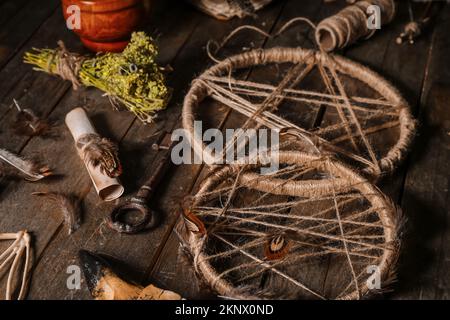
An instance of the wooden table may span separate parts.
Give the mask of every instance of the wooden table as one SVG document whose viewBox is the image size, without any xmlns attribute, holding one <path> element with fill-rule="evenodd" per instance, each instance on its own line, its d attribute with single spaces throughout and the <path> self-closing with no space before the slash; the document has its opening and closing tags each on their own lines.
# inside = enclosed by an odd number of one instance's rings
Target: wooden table
<svg viewBox="0 0 450 320">
<path fill-rule="evenodd" d="M 329 5 L 317 0 L 280 0 L 259 13 L 259 18 L 223 22 L 212 19 L 179 0 L 158 1 L 146 30 L 158 38 L 161 65 L 171 65 L 175 71 L 170 76 L 169 83 L 174 89 L 174 96 L 167 110 L 161 112 L 155 125 L 144 126 L 129 113 L 114 111 L 100 91 L 93 89 L 72 90 L 70 83 L 34 70 L 22 62 L 23 53 L 33 47 L 54 47 L 61 38 L 72 51 L 84 51 L 77 37 L 66 29 L 58 0 L 3 0 L 0 5 L 0 147 L 22 154 L 40 157 L 56 170 L 57 176 L 40 183 L 0 180 L 0 232 L 14 232 L 25 229 L 32 232 L 35 256 L 29 299 L 89 299 L 90 295 L 84 282 L 79 290 L 69 290 L 66 285 L 68 265 L 79 265 L 77 254 L 81 248 L 111 255 L 119 260 L 132 279 L 143 284 L 151 282 L 178 292 L 187 298 L 212 297 L 211 293 L 197 279 L 192 269 L 180 251 L 177 238 L 172 230 L 179 217 L 178 204 L 183 197 L 192 190 L 201 175 L 203 167 L 199 165 L 184 165 L 172 170 L 160 187 L 154 204 L 160 211 L 160 223 L 155 229 L 136 236 L 120 235 L 107 228 L 103 219 L 115 204 L 99 201 L 83 165 L 74 152 L 72 139 L 63 122 L 65 114 L 76 106 L 85 106 L 101 134 L 119 141 L 124 168 L 123 182 L 129 195 L 134 193 L 152 171 L 159 154 L 150 147 L 161 129 L 170 130 L 180 126 L 181 103 L 192 79 L 211 63 L 204 52 L 207 40 L 221 38 L 241 24 L 255 24 L 268 31 L 275 30 L 294 16 L 306 16 L 316 22 L 336 11 L 343 1 Z M 381 188 L 401 206 L 407 219 L 398 280 L 393 292 L 385 297 L 393 299 L 450 299 L 450 229 L 449 225 L 450 113 L 446 108 L 450 97 L 450 4 L 445 4 L 433 28 L 414 45 L 396 45 L 395 40 L 408 16 L 406 3 L 401 1 L 398 18 L 374 37 L 343 52 L 348 57 L 368 65 L 394 83 L 409 101 L 420 124 L 418 137 L 409 158 L 394 176 L 383 180 Z M 26 138 L 13 134 L 11 127 L 17 113 L 11 108 L 13 97 L 24 107 L 28 107 L 56 122 L 58 137 L 53 139 Z M 53 190 L 76 194 L 83 199 L 84 217 L 82 226 L 73 236 L 68 236 L 61 216 L 52 204 L 32 196 L 31 192 Z M 248 35 L 238 37 L 224 54 L 238 51 L 244 46 L 267 47 L 279 45 L 312 47 L 303 32 L 291 31 L 283 37 L 268 41 Z M 222 125 L 229 121 L 229 113 L 218 114 Z"/>
</svg>

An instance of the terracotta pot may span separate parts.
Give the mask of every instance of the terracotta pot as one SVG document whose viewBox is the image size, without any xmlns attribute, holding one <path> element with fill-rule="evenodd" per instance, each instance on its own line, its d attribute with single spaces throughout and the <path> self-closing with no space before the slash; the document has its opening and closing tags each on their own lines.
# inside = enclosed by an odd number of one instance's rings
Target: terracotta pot
<svg viewBox="0 0 450 320">
<path fill-rule="evenodd" d="M 81 40 L 86 47 L 91 50 L 97 52 L 101 51 L 118 52 L 122 51 L 128 43 L 131 33 L 137 29 L 142 22 L 146 14 L 144 0 L 62 0 L 62 7 L 64 16 L 66 20 L 71 16 L 72 12 L 68 12 L 67 8 L 72 5 L 77 5 L 80 9 L 80 29 L 75 28 L 73 31 L 80 36 Z"/>
</svg>

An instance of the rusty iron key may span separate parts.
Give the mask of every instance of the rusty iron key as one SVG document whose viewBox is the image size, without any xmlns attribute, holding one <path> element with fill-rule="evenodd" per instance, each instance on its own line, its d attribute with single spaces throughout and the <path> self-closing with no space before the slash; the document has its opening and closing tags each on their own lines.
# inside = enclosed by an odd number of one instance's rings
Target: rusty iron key
<svg viewBox="0 0 450 320">
<path fill-rule="evenodd" d="M 174 144 L 171 140 L 171 133 L 162 134 L 160 141 L 152 145 L 152 148 L 158 150 L 165 150 L 165 153 L 158 163 L 158 164 L 153 173 L 149 178 L 144 185 L 142 185 L 137 194 L 116 207 L 111 213 L 108 219 L 108 226 L 120 233 L 133 234 L 137 233 L 145 229 L 153 219 L 155 211 L 149 207 L 147 203 L 153 195 L 165 174 L 170 166 L 170 159 L 171 150 Z M 134 222 L 127 222 L 122 219 L 132 213 L 137 213 L 139 218 Z"/>
</svg>

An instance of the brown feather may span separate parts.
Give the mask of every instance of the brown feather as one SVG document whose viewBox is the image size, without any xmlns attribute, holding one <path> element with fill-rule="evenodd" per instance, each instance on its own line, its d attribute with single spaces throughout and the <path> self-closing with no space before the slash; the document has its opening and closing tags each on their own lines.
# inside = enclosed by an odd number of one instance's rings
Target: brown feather
<svg viewBox="0 0 450 320">
<path fill-rule="evenodd" d="M 44 136 L 48 134 L 50 130 L 50 124 L 46 120 L 42 119 L 35 115 L 33 111 L 29 109 L 22 109 L 18 114 L 15 122 L 13 127 L 16 134 L 26 136 Z"/>
<path fill-rule="evenodd" d="M 61 210 L 63 214 L 65 222 L 68 227 L 68 233 L 69 235 L 76 231 L 80 227 L 81 221 L 81 212 L 79 200 L 75 197 L 53 192 L 36 192 L 31 195 L 41 196 L 50 199 L 56 203 Z"/>
<path fill-rule="evenodd" d="M 205 235 L 207 232 L 205 227 L 203 223 L 195 214 L 190 211 L 184 211 L 183 214 L 184 224 L 185 222 L 186 227 L 189 231 L 194 233 L 196 234 Z"/>
<path fill-rule="evenodd" d="M 90 164 L 95 167 L 99 166 L 102 172 L 113 178 L 122 174 L 122 167 L 118 155 L 118 148 L 116 144 L 110 140 L 99 136 L 96 134 L 86 134 L 79 138 L 76 146 L 82 150 L 82 156 L 85 162 Z"/>
</svg>

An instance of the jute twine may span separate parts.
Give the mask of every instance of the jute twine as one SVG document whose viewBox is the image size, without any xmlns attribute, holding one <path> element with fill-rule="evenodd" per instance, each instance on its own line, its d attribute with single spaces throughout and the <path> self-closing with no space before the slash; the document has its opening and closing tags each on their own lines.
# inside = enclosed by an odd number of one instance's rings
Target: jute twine
<svg viewBox="0 0 450 320">
<path fill-rule="evenodd" d="M 358 1 L 354 4 L 348 6 L 336 14 L 325 19 L 319 23 L 315 34 L 317 43 L 319 43 L 322 49 L 328 52 L 343 48 L 354 43 L 360 39 L 368 39 L 378 30 L 375 28 L 369 29 L 368 22 L 369 16 L 374 13 L 368 11 L 368 7 L 375 5 L 380 8 L 381 20 L 381 26 L 390 23 L 394 18 L 396 11 L 396 6 L 394 0 L 369 0 L 365 1 Z"/>
<path fill-rule="evenodd" d="M 72 53 L 69 52 L 62 41 L 58 41 L 59 48 L 56 50 L 54 55 L 48 60 L 47 69 L 46 71 L 49 73 L 54 73 L 58 75 L 65 80 L 69 80 L 72 84 L 74 90 L 79 89 L 82 85 L 80 81 L 78 76 L 81 69 L 82 65 L 86 58 L 81 55 Z M 56 64 L 56 70 L 52 69 L 53 62 L 57 63 Z"/>
<path fill-rule="evenodd" d="M 342 57 L 327 54 L 322 46 L 320 51 L 297 48 L 278 48 L 254 50 L 219 61 L 195 80 L 184 101 L 183 124 L 190 136 L 194 152 L 201 153 L 208 164 L 214 163 L 218 156 L 207 152 L 200 135 L 194 133 L 194 124 L 203 100 L 208 97 L 246 116 L 242 129 L 266 127 L 279 130 L 283 139 L 280 152 L 271 150 L 271 158 L 276 157 L 282 168 L 268 175 L 260 175 L 261 165 L 230 165 L 215 169 L 201 185 L 197 194 L 184 205 L 183 222 L 178 233 L 193 257 L 195 269 L 221 296 L 237 299 L 285 299 L 306 298 L 359 299 L 377 291 L 378 286 L 369 285 L 368 268 L 375 272 L 384 289 L 394 278 L 399 242 L 400 213 L 390 200 L 358 173 L 336 160 L 335 156 L 347 161 L 372 178 L 391 171 L 402 159 L 412 140 L 415 125 L 406 102 L 395 88 L 377 74 L 361 65 Z M 337 122 L 311 130 L 305 129 L 277 115 L 284 101 L 296 102 L 319 108 L 329 108 L 337 114 Z M 233 78 L 234 74 L 247 69 L 271 64 L 291 66 L 277 85 Z M 316 287 L 309 273 L 303 274 L 304 266 L 309 266 L 327 278 L 329 269 L 321 270 L 324 264 L 323 258 L 329 258 L 330 268 L 340 268 L 333 291 L 324 291 Z M 384 155 L 372 145 L 369 136 L 391 128 L 398 128 L 398 138 Z M 326 92 L 297 89 L 314 68 L 318 70 Z M 378 98 L 354 96 L 348 93 L 346 78 L 354 79 L 372 90 Z M 281 33 L 296 21 L 303 21 L 316 28 L 308 19 L 298 17 L 285 24 L 277 34 Z M 252 28 L 242 25 L 216 47 L 221 48 L 238 31 Z M 331 139 L 327 134 L 340 129 L 341 134 Z M 237 137 L 225 147 L 224 152 L 233 147 Z M 286 151 L 287 146 L 296 150 Z M 208 45 L 208 54 L 213 58 Z M 264 35 L 263 30 L 255 30 Z M 378 120 L 369 125 L 370 120 Z"/>
<path fill-rule="evenodd" d="M 213 172 L 204 180 L 195 196 L 186 207 L 184 216 L 185 226 L 185 244 L 192 255 L 195 268 L 207 283 L 222 296 L 234 299 L 293 299 L 297 298 L 342 299 L 359 299 L 378 291 L 370 283 L 368 271 L 369 267 L 376 271 L 383 290 L 394 278 L 399 245 L 398 230 L 400 225 L 400 213 L 388 198 L 383 195 L 376 187 L 344 165 L 326 156 L 319 156 L 297 152 L 281 152 L 277 155 L 282 167 L 278 172 L 268 176 L 258 175 L 258 165 L 242 167 L 227 166 Z M 306 270 L 319 270 L 327 257 L 342 266 L 338 275 L 343 279 L 334 279 L 337 287 L 335 294 L 330 296 L 314 286 Z M 280 250 L 276 255 L 268 255 L 267 248 Z"/>
<path fill-rule="evenodd" d="M 256 128 L 263 126 L 273 129 L 294 129 L 299 135 L 308 136 L 322 149 L 338 154 L 356 163 L 363 173 L 376 178 L 383 174 L 392 172 L 404 157 L 414 135 L 415 123 L 411 115 L 409 106 L 397 89 L 376 73 L 358 63 L 337 55 L 330 55 L 324 52 L 300 48 L 279 48 L 259 49 L 235 55 L 217 63 L 192 82 L 191 88 L 184 100 L 183 113 L 183 126 L 191 136 L 194 152 L 202 152 L 206 147 L 198 136 L 194 134 L 194 121 L 204 99 L 210 97 L 249 118 L 241 128 L 251 127 L 251 122 L 257 122 Z M 285 100 L 303 103 L 316 108 L 326 107 L 336 109 L 339 119 L 337 123 L 314 130 L 306 130 L 279 116 L 274 113 Z M 234 79 L 232 74 L 243 69 L 272 64 L 279 65 L 289 63 L 293 66 L 278 85 L 272 85 L 250 81 Z M 385 154 L 381 154 L 371 143 L 368 137 L 392 128 L 398 128 L 398 139 Z M 301 82 L 313 69 L 318 69 L 327 92 L 320 92 L 296 89 Z M 346 91 L 345 75 L 370 88 L 379 98 L 351 96 Z M 327 134 L 335 132 L 345 132 L 339 136 L 327 141 Z M 248 97 L 264 98 L 262 103 L 251 102 Z M 204 153 L 210 163 L 214 162 L 214 156 Z M 368 121 L 375 118 L 378 124 L 369 126 Z M 343 142 L 350 143 L 351 147 L 341 147 Z M 303 116 L 299 109 L 299 117 Z"/>
</svg>

